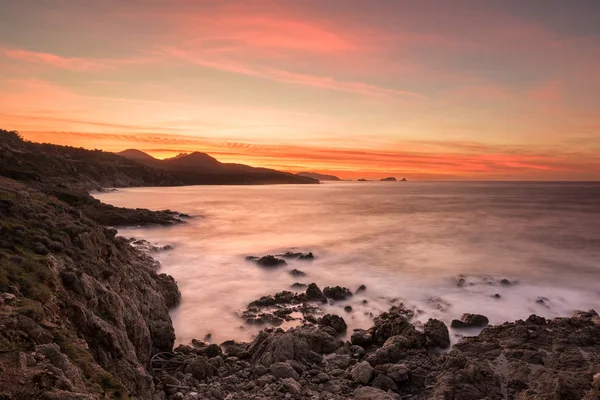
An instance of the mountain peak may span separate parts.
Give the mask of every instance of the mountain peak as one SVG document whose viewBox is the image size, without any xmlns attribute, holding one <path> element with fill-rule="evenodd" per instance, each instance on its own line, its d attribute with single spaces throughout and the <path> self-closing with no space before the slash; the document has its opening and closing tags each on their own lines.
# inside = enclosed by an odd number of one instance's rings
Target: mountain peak
<svg viewBox="0 0 600 400">
<path fill-rule="evenodd" d="M 116 154 L 129 159 L 141 161 L 139 160 L 155 160 L 155 158 L 148 154 L 142 151 L 135 149 L 128 149 L 117 153 Z"/>
</svg>

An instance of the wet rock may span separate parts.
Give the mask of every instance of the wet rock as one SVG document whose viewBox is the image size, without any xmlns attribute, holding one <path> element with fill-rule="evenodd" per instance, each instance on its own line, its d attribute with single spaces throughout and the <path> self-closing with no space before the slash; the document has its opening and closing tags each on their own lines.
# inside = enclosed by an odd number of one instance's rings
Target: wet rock
<svg viewBox="0 0 600 400">
<path fill-rule="evenodd" d="M 545 297 L 538 297 L 535 302 L 537 302 L 536 303 L 549 308 L 548 302 L 549 304 L 549 299 Z"/>
<path fill-rule="evenodd" d="M 496 299 L 501 299 L 501 295 L 497 293 L 492 296 L 492 297 Z"/>
<path fill-rule="evenodd" d="M 363 347 L 371 345 L 371 344 L 373 340 L 372 336 L 367 330 L 361 329 L 355 329 L 351 336 L 351 343 L 355 345 L 361 346 Z"/>
<path fill-rule="evenodd" d="M 509 286 L 513 284 L 514 283 L 509 280 L 505 278 L 499 281 L 500 284 L 504 286 Z"/>
<path fill-rule="evenodd" d="M 198 355 L 203 355 L 209 358 L 220 356 L 223 354 L 221 347 L 216 344 L 211 344 L 209 345 L 203 349 L 198 351 Z"/>
<path fill-rule="evenodd" d="M 362 293 L 362 292 L 366 291 L 367 287 L 363 284 L 359 286 L 355 293 L 356 294 Z"/>
<path fill-rule="evenodd" d="M 471 328 L 483 328 L 489 324 L 488 318 L 480 314 L 476 314 L 464 313 L 459 321 L 456 319 L 451 321 L 451 327 L 456 329 Z"/>
<path fill-rule="evenodd" d="M 370 387 L 360 387 L 355 390 L 353 399 L 356 400 L 396 400 L 398 398 L 382 390 L 376 388 Z"/>
<path fill-rule="evenodd" d="M 374 325 L 369 331 L 373 337 L 373 341 L 378 344 L 382 344 L 391 337 L 398 335 L 402 335 L 410 339 L 420 343 L 424 343 L 425 339 L 424 335 L 416 330 L 414 326 L 408 321 L 415 315 L 412 311 L 407 309 L 401 304 L 397 306 L 394 306 L 387 312 L 382 313 L 374 319 Z"/>
<path fill-rule="evenodd" d="M 258 258 L 255 262 L 259 265 L 265 267 L 276 267 L 285 265 L 288 263 L 284 260 L 276 257 L 272 255 L 269 255 Z"/>
<path fill-rule="evenodd" d="M 354 366 L 351 371 L 351 377 L 354 382 L 364 384 L 362 385 L 367 385 L 373 378 L 375 371 L 367 361 L 362 361 Z"/>
<path fill-rule="evenodd" d="M 353 311 L 352 307 L 349 305 L 348 305 L 344 307 L 344 310 L 349 313 Z"/>
<path fill-rule="evenodd" d="M 331 314 L 327 314 L 322 317 L 318 319 L 318 324 L 323 326 L 327 326 L 333 328 L 337 334 L 341 334 L 345 333 L 347 329 L 347 325 L 343 318 L 337 315 Z"/>
<path fill-rule="evenodd" d="M 334 287 L 327 287 L 323 290 L 323 294 L 324 296 L 333 300 L 342 301 L 340 300 L 345 300 L 350 297 L 352 297 L 352 294 L 349 289 L 348 289 L 344 287 L 336 286 Z"/>
<path fill-rule="evenodd" d="M 276 362 L 270 366 L 270 371 L 272 375 L 279 379 L 289 378 L 293 378 L 294 380 L 298 380 L 299 376 L 298 374 L 289 363 L 283 362 Z"/>
<path fill-rule="evenodd" d="M 308 285 L 302 283 L 296 282 L 290 286 L 291 289 L 298 290 L 304 290 L 306 289 Z"/>
<path fill-rule="evenodd" d="M 306 291 L 306 296 L 308 300 L 326 302 L 326 298 L 324 297 L 323 293 L 319 287 L 314 283 L 310 283 Z"/>
<path fill-rule="evenodd" d="M 294 269 L 288 272 L 293 276 L 305 276 L 306 274 L 306 273 L 302 271 L 297 269 Z"/>
<path fill-rule="evenodd" d="M 287 252 L 283 254 L 282 253 L 281 257 L 285 258 L 303 260 L 313 260 L 314 256 L 312 252 L 307 253 L 295 252 Z"/>
<path fill-rule="evenodd" d="M 424 326 L 424 332 L 426 340 L 425 346 L 431 348 L 448 348 L 450 345 L 450 341 L 449 332 L 446 326 L 443 322 L 436 319 L 429 319 Z"/>
</svg>

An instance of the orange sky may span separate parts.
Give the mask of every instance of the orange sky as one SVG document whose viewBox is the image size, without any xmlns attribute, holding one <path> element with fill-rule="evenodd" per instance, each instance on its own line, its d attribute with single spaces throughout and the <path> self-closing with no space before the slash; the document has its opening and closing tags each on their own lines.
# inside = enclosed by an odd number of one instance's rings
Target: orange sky
<svg viewBox="0 0 600 400">
<path fill-rule="evenodd" d="M 184 152 L 204 151 L 221 160 L 294 171 L 306 170 L 333 173 L 344 178 L 395 176 L 427 180 L 600 180 L 600 2 L 582 0 L 568 2 L 553 0 L 486 2 L 470 0 L 419 2 L 399 0 L 252 1 L 130 1 L 22 0 L 4 5 L 0 20 L 0 128 L 15 129 L 31 140 L 117 151 L 134 147 L 161 158 Z"/>
</svg>

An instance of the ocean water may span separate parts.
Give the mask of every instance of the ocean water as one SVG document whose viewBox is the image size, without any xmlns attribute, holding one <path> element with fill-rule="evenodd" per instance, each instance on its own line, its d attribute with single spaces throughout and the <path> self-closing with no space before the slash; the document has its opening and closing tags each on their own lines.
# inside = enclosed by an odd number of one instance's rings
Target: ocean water
<svg viewBox="0 0 600 400">
<path fill-rule="evenodd" d="M 182 304 L 171 313 L 179 343 L 211 334 L 213 343 L 230 339 L 250 340 L 259 328 L 245 325 L 238 315 L 249 302 L 262 296 L 288 289 L 293 282 L 316 283 L 321 287 L 341 284 L 354 292 L 361 283 L 368 287 L 365 292 L 346 301 L 328 305 L 327 309 L 344 317 L 350 329 L 371 327 L 373 316 L 400 302 L 418 311 L 417 321 L 435 317 L 448 323 L 466 312 L 485 314 L 493 324 L 525 318 L 534 313 L 548 317 L 569 315 L 575 309 L 600 309 L 600 183 L 497 183 L 341 182 L 316 185 L 227 186 L 199 186 L 164 188 L 136 188 L 96 194 L 101 201 L 119 206 L 177 210 L 194 216 L 188 223 L 172 227 L 130 228 L 118 230 L 120 235 L 145 239 L 156 245 L 172 245 L 174 250 L 157 253 L 163 271 L 175 277 L 183 296 Z M 281 253 L 289 250 L 315 253 L 315 261 L 289 261 L 287 266 L 274 269 L 265 269 L 245 260 L 245 256 Z M 293 277 L 288 272 L 295 267 L 307 273 L 306 277 Z M 451 331 L 453 341 L 465 332 Z M 345 313 L 344 305 L 352 305 L 353 312 Z M 456 285 L 462 274 L 465 285 Z M 501 284 L 500 279 L 509 279 L 510 285 Z"/>
</svg>

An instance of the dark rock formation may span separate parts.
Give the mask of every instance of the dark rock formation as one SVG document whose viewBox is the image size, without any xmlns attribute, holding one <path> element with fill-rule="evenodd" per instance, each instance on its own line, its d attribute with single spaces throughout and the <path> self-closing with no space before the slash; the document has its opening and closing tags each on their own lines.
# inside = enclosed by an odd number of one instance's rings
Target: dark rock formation
<svg viewBox="0 0 600 400">
<path fill-rule="evenodd" d="M 456 329 L 467 328 L 483 328 L 489 324 L 488 318 L 482 315 L 478 314 L 472 314 L 466 313 L 462 315 L 460 320 L 454 319 L 451 324 L 451 327 Z"/>
<path fill-rule="evenodd" d="M 398 180 L 394 177 L 386 177 L 388 178 L 384 178 L 380 179 L 380 181 L 385 182 L 395 182 Z"/>
<path fill-rule="evenodd" d="M 345 300 L 350 297 L 352 297 L 352 293 L 351 292 L 348 288 L 337 286 L 333 287 L 326 287 L 323 291 L 323 295 L 327 298 L 329 298 L 333 300 L 339 300 L 337 301 Z"/>
<path fill-rule="evenodd" d="M 258 265 L 265 267 L 270 268 L 286 265 L 288 263 L 284 259 L 278 258 L 272 255 L 267 255 L 262 257 L 250 256 L 246 257 L 246 260 L 254 262 Z"/>
</svg>

